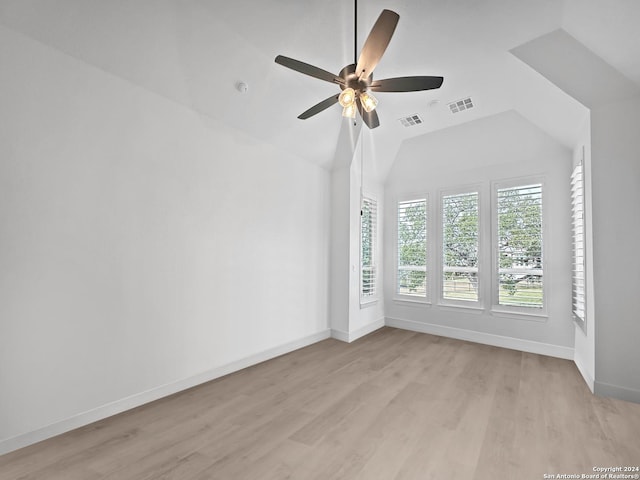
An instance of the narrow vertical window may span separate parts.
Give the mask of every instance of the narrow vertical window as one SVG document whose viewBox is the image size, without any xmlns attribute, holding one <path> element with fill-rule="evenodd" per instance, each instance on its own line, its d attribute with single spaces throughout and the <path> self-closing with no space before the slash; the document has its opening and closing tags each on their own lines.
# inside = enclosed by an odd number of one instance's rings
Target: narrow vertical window
<svg viewBox="0 0 640 480">
<path fill-rule="evenodd" d="M 542 184 L 533 184 L 506 188 L 497 188 L 497 244 L 498 294 L 498 304 L 504 306 L 538 308 L 542 308 L 544 304 L 543 291 L 543 245 L 542 212 Z"/>
<path fill-rule="evenodd" d="M 478 191 L 452 195 L 443 195 L 442 200 L 442 230 L 443 234 L 442 267 L 442 298 L 448 300 L 475 302 L 479 301 L 478 288 L 478 264 L 479 230 Z"/>
<path fill-rule="evenodd" d="M 584 210 L 584 181 L 583 164 L 581 161 L 575 168 L 572 174 L 571 179 L 572 221 L 572 234 L 573 254 L 572 277 L 572 307 L 574 319 L 584 330 L 585 326 L 586 311 L 585 304 L 585 233 Z"/>
<path fill-rule="evenodd" d="M 427 293 L 427 199 L 398 202 L 397 219 L 397 294 L 426 298 Z"/>
<path fill-rule="evenodd" d="M 376 277 L 377 273 L 376 250 L 377 220 L 377 202 L 373 199 L 364 196 L 363 200 L 361 214 L 361 299 L 370 299 L 376 295 Z"/>
</svg>

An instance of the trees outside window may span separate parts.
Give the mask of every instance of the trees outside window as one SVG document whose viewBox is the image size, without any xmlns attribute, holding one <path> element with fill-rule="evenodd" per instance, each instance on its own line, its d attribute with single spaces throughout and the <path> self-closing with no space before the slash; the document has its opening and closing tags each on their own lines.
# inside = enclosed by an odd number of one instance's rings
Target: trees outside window
<svg viewBox="0 0 640 480">
<path fill-rule="evenodd" d="M 536 184 L 497 189 L 497 236 L 496 241 L 498 272 L 498 305 L 541 308 L 543 304 L 542 211 L 542 184 Z"/>
<path fill-rule="evenodd" d="M 439 302 L 445 305 L 476 308 L 484 308 L 487 297 L 493 299 L 488 306 L 499 312 L 517 312 L 534 316 L 545 315 L 543 237 L 543 184 L 537 177 L 491 184 L 491 198 L 483 196 L 484 187 L 480 185 L 441 194 L 438 242 L 427 241 L 427 233 L 431 231 L 427 197 L 397 202 L 396 294 L 400 298 L 410 296 L 413 301 L 427 300 L 439 290 Z M 584 315 L 582 288 L 584 284 L 581 260 L 583 253 L 582 235 L 578 232 L 574 250 L 578 260 L 575 267 L 574 308 Z M 440 272 L 436 277 L 430 274 L 429 252 L 437 253 Z M 482 266 L 490 264 L 493 258 L 493 274 Z M 582 206 L 573 207 L 580 215 Z M 582 220 L 573 220 L 581 228 Z"/>
<path fill-rule="evenodd" d="M 418 199 L 398 203 L 397 217 L 398 221 L 397 230 L 398 247 L 397 256 L 397 293 L 401 295 L 407 295 L 426 298 L 427 294 L 427 199 Z"/>
<path fill-rule="evenodd" d="M 478 192 L 468 192 L 459 194 L 442 196 L 442 298 L 448 300 L 457 300 L 475 302 L 479 301 L 478 286 L 479 215 L 478 204 L 479 196 Z"/>
</svg>

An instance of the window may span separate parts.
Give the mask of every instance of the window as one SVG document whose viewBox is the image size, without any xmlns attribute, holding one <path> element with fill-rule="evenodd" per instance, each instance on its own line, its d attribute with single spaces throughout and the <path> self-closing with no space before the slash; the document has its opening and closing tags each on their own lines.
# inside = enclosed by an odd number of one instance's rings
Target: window
<svg viewBox="0 0 640 480">
<path fill-rule="evenodd" d="M 423 298 L 427 298 L 427 269 L 426 265 L 427 255 L 427 199 L 422 199 L 398 202 L 397 219 L 397 294 Z"/>
<path fill-rule="evenodd" d="M 478 287 L 479 214 L 479 192 L 468 192 L 454 195 L 442 195 L 442 299 L 475 303 L 479 300 Z"/>
<path fill-rule="evenodd" d="M 583 164 L 581 161 L 575 168 L 571 176 L 572 221 L 573 233 L 572 231 L 573 255 L 572 278 L 572 308 L 575 321 L 584 329 L 585 325 L 585 235 L 584 208 L 584 181 Z"/>
<path fill-rule="evenodd" d="M 438 305 L 476 310 L 491 309 L 495 315 L 521 315 L 523 319 L 534 320 L 547 317 L 547 294 L 544 271 L 545 259 L 543 238 L 545 230 L 543 196 L 545 187 L 543 177 L 531 177 L 495 182 L 486 182 L 444 191 L 439 196 L 439 212 L 436 216 L 431 213 L 427 192 L 397 201 L 396 262 L 395 300 L 426 303 L 435 298 Z M 577 317 L 584 314 L 584 245 L 581 220 L 574 220 L 575 237 L 574 308 Z M 582 190 L 575 190 L 574 199 L 581 194 Z M 582 212 L 582 206 L 574 206 L 574 210 Z M 578 185 L 574 179 L 573 188 Z"/>
<path fill-rule="evenodd" d="M 498 276 L 498 305 L 512 307 L 542 308 L 544 304 L 543 287 L 542 184 L 531 184 L 505 188 L 497 188 L 496 197 L 497 218 L 496 259 Z"/>
<path fill-rule="evenodd" d="M 377 202 L 373 199 L 364 196 L 363 200 L 361 214 L 361 299 L 372 299 L 376 294 L 376 245 L 377 223 Z"/>
</svg>

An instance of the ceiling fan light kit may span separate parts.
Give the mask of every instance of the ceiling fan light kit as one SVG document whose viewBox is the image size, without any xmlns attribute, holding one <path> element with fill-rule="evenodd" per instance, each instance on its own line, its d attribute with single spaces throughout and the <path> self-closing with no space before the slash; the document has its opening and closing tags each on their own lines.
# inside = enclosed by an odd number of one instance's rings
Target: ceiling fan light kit
<svg viewBox="0 0 640 480">
<path fill-rule="evenodd" d="M 355 104 L 356 97 L 356 93 L 354 89 L 347 87 L 342 92 L 339 96 L 338 100 L 341 106 L 345 107 L 350 106 Z"/>
<path fill-rule="evenodd" d="M 395 12 L 384 9 L 378 18 L 364 44 L 356 63 L 345 66 L 337 75 L 309 64 L 287 57 L 279 55 L 275 58 L 275 62 L 286 67 L 304 74 L 338 85 L 343 92 L 332 96 L 320 102 L 298 116 L 299 119 L 306 119 L 338 103 L 343 107 L 343 116 L 349 118 L 355 118 L 357 110 L 365 123 L 371 130 L 379 126 L 379 119 L 375 109 L 379 101 L 370 92 L 411 92 L 441 88 L 443 77 L 424 76 L 400 77 L 373 81 L 373 72 L 383 55 L 393 35 L 400 16 Z M 357 27 L 357 0 L 353 3 L 355 7 L 354 24 L 354 33 Z"/>
<path fill-rule="evenodd" d="M 374 110 L 378 104 L 378 100 L 371 94 L 365 91 L 360 94 L 359 97 L 365 111 L 370 112 Z"/>
<path fill-rule="evenodd" d="M 346 118 L 349 118 L 354 119 L 356 116 L 357 108 L 355 102 L 349 105 L 348 105 L 343 108 L 342 116 Z"/>
</svg>

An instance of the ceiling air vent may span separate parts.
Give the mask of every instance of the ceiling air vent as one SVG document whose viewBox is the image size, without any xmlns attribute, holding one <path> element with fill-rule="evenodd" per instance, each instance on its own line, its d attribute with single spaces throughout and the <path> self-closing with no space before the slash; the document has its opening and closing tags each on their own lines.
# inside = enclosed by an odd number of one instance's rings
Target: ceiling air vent
<svg viewBox="0 0 640 480">
<path fill-rule="evenodd" d="M 408 127 L 414 126 L 423 123 L 422 119 L 420 118 L 418 114 L 414 114 L 409 116 L 401 118 L 399 120 L 403 126 Z"/>
<path fill-rule="evenodd" d="M 449 107 L 452 113 L 457 113 L 474 107 L 471 97 L 468 97 L 463 99 L 449 103 Z"/>
</svg>

